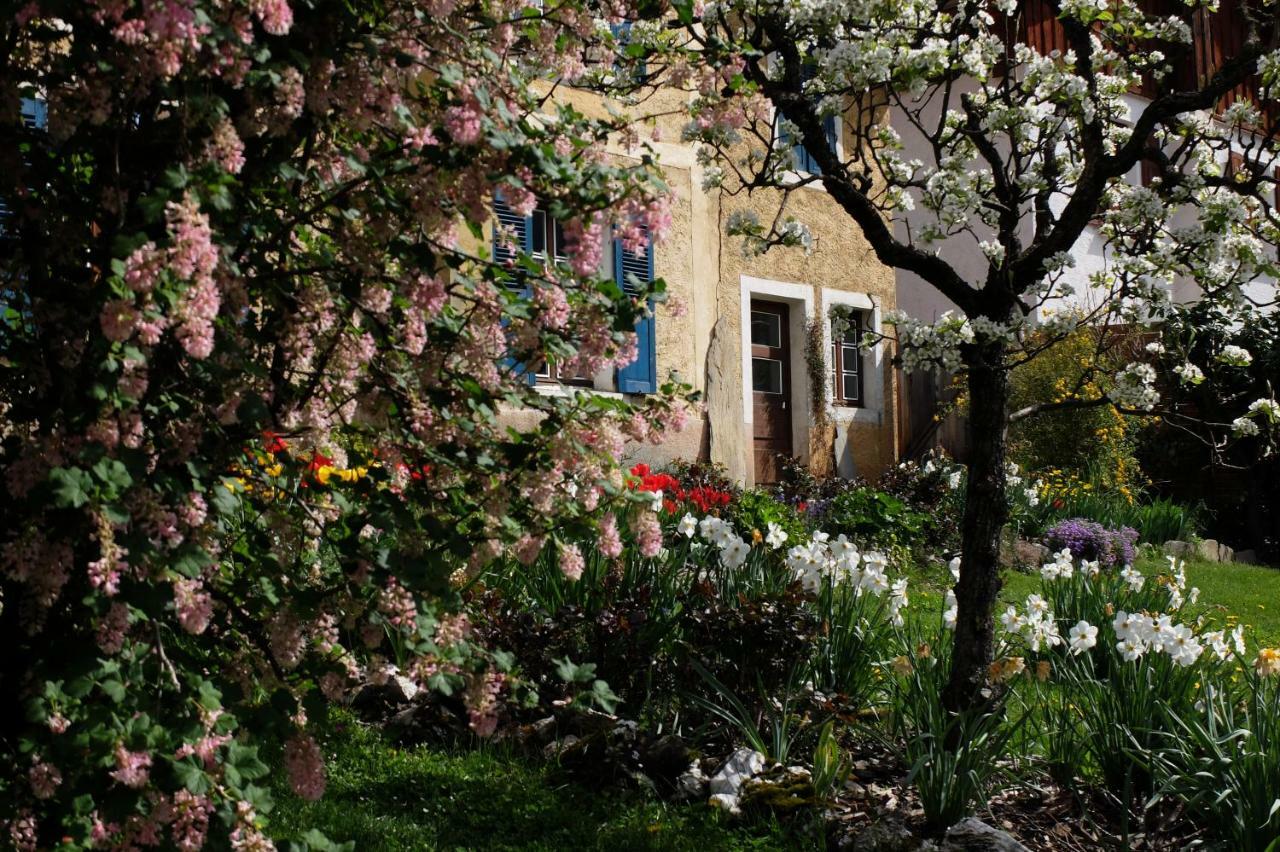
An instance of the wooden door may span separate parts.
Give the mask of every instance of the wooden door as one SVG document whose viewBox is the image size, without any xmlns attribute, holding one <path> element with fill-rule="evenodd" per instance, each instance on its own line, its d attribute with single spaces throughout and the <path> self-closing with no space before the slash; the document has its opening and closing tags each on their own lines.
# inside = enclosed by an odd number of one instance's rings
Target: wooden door
<svg viewBox="0 0 1280 852">
<path fill-rule="evenodd" d="M 772 483 L 778 481 L 780 473 L 778 455 L 792 455 L 791 394 L 789 323 L 789 307 L 782 303 L 751 300 L 750 307 L 751 373 L 750 377 L 753 402 L 753 441 L 755 482 Z"/>
</svg>

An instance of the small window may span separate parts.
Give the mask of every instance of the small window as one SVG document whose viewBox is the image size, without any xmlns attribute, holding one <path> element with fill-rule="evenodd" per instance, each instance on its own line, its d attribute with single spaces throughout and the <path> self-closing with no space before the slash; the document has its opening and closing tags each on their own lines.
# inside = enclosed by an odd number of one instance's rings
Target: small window
<svg viewBox="0 0 1280 852">
<path fill-rule="evenodd" d="M 832 318 L 833 358 L 833 401 L 835 405 L 846 407 L 860 407 L 864 405 L 863 360 L 860 345 L 862 336 L 866 329 L 865 311 L 850 311 L 845 318 Z"/>
<path fill-rule="evenodd" d="M 752 345 L 778 348 L 782 346 L 781 316 L 775 313 L 754 311 L 751 314 L 751 341 Z"/>
<path fill-rule="evenodd" d="M 782 361 L 777 359 L 752 357 L 752 387 L 754 392 L 779 395 L 783 394 L 783 380 Z"/>
</svg>

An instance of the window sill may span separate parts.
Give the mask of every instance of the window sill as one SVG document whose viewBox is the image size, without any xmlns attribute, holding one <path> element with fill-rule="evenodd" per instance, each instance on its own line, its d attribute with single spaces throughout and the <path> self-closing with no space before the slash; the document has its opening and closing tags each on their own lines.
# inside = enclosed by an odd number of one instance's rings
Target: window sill
<svg viewBox="0 0 1280 852">
<path fill-rule="evenodd" d="M 556 383 L 539 383 L 534 385 L 535 392 L 543 396 L 552 397 L 568 398 L 580 395 L 590 395 L 616 399 L 624 399 L 625 395 L 619 391 L 604 390 L 578 385 L 568 385 Z"/>
<path fill-rule="evenodd" d="M 788 171 L 781 176 L 780 184 L 788 188 L 802 184 L 799 188 L 816 190 L 827 194 L 827 190 L 822 181 L 821 175 L 804 172 Z"/>
<path fill-rule="evenodd" d="M 828 416 L 837 423 L 863 423 L 880 424 L 882 420 L 881 410 L 877 408 L 846 406 L 837 406 L 828 404 L 827 409 Z"/>
</svg>

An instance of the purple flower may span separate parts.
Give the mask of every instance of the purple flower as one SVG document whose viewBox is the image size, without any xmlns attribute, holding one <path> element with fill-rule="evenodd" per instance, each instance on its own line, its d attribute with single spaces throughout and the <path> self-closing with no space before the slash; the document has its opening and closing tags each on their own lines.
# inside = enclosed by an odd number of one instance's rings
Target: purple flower
<svg viewBox="0 0 1280 852">
<path fill-rule="evenodd" d="M 1045 532 L 1045 543 L 1052 551 L 1067 548 L 1076 559 L 1096 560 L 1103 568 L 1112 568 L 1133 563 L 1138 535 L 1136 530 L 1126 527 L 1116 530 L 1109 529 L 1099 523 L 1082 518 L 1073 518 L 1059 522 Z"/>
</svg>

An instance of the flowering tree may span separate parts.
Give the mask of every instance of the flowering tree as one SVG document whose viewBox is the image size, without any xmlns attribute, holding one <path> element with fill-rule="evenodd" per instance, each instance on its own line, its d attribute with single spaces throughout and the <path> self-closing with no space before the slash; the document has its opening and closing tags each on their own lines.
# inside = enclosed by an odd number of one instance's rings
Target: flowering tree
<svg viewBox="0 0 1280 852">
<path fill-rule="evenodd" d="M 468 644 L 465 622 L 449 614 L 461 583 L 507 549 L 529 562 L 566 527 L 589 528 L 595 505 L 626 498 L 615 466 L 625 438 L 658 440 L 685 416 L 673 385 L 635 405 L 607 397 L 539 395 L 528 379 L 536 363 L 589 373 L 635 360 L 635 323 L 662 284 L 629 297 L 598 270 L 606 237 L 633 253 L 668 227 L 664 185 L 649 164 L 606 158 L 603 145 L 618 123 L 550 103 L 547 73 L 584 85 L 618 80 L 607 19 L 625 8 L 592 9 L 577 0 L 463 0 L 293 3 L 273 0 L 34 0 L 0 22 L 0 211 L 3 326 L 0 330 L 0 512 L 0 681 L 10 698 L 0 710 L 0 816 L 6 846 L 201 847 L 208 837 L 238 849 L 268 849 L 259 739 L 287 742 L 282 759 L 297 794 L 314 799 L 325 789 L 321 754 L 306 729 L 330 701 L 393 664 L 420 685 L 461 693 L 477 732 L 491 731 L 506 659 Z M 496 194 L 521 216 L 541 203 L 564 223 L 566 266 L 547 266 L 488 228 Z M 499 416 L 510 407 L 536 410 L 538 422 L 517 434 Z"/>
<path fill-rule="evenodd" d="M 1053 0 L 1031 3 L 921 0 L 841 4 L 729 0 L 714 4 L 675 4 L 687 26 L 687 54 L 675 60 L 704 70 L 681 73 L 697 85 L 688 136 L 703 142 L 708 181 L 730 192 L 777 191 L 781 209 L 769 224 L 741 215 L 728 224 L 755 249 L 811 243 L 811 234 L 786 208 L 801 187 L 820 185 L 843 210 L 883 262 L 935 289 L 959 311 L 934 324 L 891 315 L 903 365 L 960 371 L 967 377 L 969 458 L 954 663 L 945 698 L 952 709 L 982 704 L 993 644 L 999 541 L 1007 513 L 1006 432 L 1010 420 L 1068 406 L 1113 404 L 1132 414 L 1157 410 L 1156 369 L 1140 357 L 1110 380 L 1106 397 L 1065 399 L 1010 413 L 1008 371 L 1085 324 L 1151 324 L 1185 309 L 1170 296 L 1175 284 L 1243 322 L 1275 300 L 1275 144 L 1261 106 L 1270 99 L 1280 66 L 1272 4 L 1229 3 L 1237 45 L 1196 81 L 1179 72 L 1192 64 L 1192 21 L 1219 4 Z M 1069 294 L 1077 243 L 1093 223 L 1105 245 L 1105 262 L 1088 275 L 1088 311 L 1059 313 L 1028 334 L 1039 309 Z M 1275 397 L 1256 399 L 1247 416 L 1258 428 L 1274 426 Z M 1038 31 L 1060 34 L 1058 46 L 1029 37 L 1025 18 L 1039 9 Z M 1260 103 L 1238 97 L 1238 87 L 1249 83 Z M 1126 180 L 1144 162 L 1149 181 Z M 1132 96 L 1144 88 L 1152 96 L 1142 103 Z M 1229 92 L 1235 101 L 1213 116 Z"/>
</svg>

